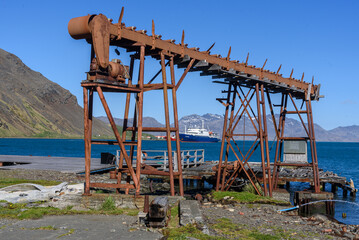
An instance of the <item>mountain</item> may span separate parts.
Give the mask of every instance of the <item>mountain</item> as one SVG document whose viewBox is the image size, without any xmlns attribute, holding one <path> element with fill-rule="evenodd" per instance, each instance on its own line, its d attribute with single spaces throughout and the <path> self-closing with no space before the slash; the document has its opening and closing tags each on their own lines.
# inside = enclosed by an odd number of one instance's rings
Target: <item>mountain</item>
<svg viewBox="0 0 359 240">
<path fill-rule="evenodd" d="M 224 115 L 212 114 L 208 113 L 201 116 L 196 114 L 186 115 L 179 120 L 180 132 L 184 132 L 186 128 L 198 128 L 202 127 L 202 121 L 205 128 L 216 133 L 220 136 L 222 136 Z M 359 142 L 359 126 L 354 125 L 345 127 L 338 127 L 328 131 L 324 129 L 318 124 L 314 124 L 316 139 L 317 141 L 332 142 Z M 298 136 L 306 136 L 306 133 L 300 121 L 292 118 L 286 118 L 285 127 L 285 136 L 289 137 Z M 249 117 L 245 116 L 236 126 L 235 134 L 244 133 L 256 133 L 251 120 Z M 275 134 L 275 129 L 271 115 L 267 115 L 268 138 L 271 142 L 276 139 Z M 151 117 L 144 117 L 143 125 L 149 127 L 164 127 L 164 124 L 159 123 L 157 120 Z M 122 125 L 123 119 L 117 119 L 115 120 L 118 125 Z M 253 140 L 255 137 L 246 136 L 244 140 Z M 106 117 L 101 117 L 99 118 L 107 123 L 108 121 Z M 278 125 L 279 115 L 274 116 Z M 156 135 L 165 135 L 165 133 L 153 133 Z M 238 139 L 243 139 L 242 135 L 241 137 L 235 137 Z M 132 118 L 128 121 L 132 124 Z M 255 122 L 254 118 L 253 122 Z"/>
<path fill-rule="evenodd" d="M 336 138 L 341 139 L 345 139 L 349 142 L 359 142 L 359 126 L 357 125 L 351 125 L 353 126 L 339 127 L 335 128 L 329 131 L 332 135 L 336 136 Z"/>
<path fill-rule="evenodd" d="M 16 56 L 10 53 L 0 49 L 0 81 L 1 85 L 0 92 L 0 137 L 79 137 L 83 136 L 83 109 L 78 105 L 76 97 L 67 90 L 55 83 L 50 81 L 38 72 L 33 71 L 28 67 Z M 95 118 L 93 124 L 93 135 L 109 136 L 113 135 L 108 126 Z"/>
</svg>

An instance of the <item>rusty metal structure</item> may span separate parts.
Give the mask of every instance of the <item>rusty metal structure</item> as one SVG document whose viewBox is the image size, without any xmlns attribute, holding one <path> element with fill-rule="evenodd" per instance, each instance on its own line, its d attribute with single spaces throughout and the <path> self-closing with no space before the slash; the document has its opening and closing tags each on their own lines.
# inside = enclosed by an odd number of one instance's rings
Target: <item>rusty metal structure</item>
<svg viewBox="0 0 359 240">
<path fill-rule="evenodd" d="M 130 189 L 135 189 L 138 194 L 140 189 L 140 178 L 141 174 L 169 176 L 171 189 L 170 194 L 175 195 L 174 179 L 179 178 L 179 194 L 184 195 L 180 151 L 179 130 L 176 92 L 189 71 L 200 71 L 202 75 L 210 75 L 214 78 L 223 79 L 219 82 L 228 85 L 227 98 L 218 99 L 225 107 L 225 118 L 220 156 L 217 172 L 217 190 L 226 190 L 240 173 L 244 173 L 252 182 L 258 193 L 262 192 L 255 185 L 257 179 L 247 163 L 253 152 L 259 145 L 263 170 L 263 189 L 265 195 L 271 195 L 272 190 L 275 186 L 278 168 L 282 166 L 281 157 L 281 150 L 283 142 L 287 139 L 284 134 L 285 115 L 294 113 L 298 114 L 304 125 L 301 114 L 307 114 L 307 137 L 299 139 L 309 139 L 312 152 L 312 161 L 310 165 L 313 169 L 315 190 L 319 192 L 319 182 L 311 102 L 318 99 L 320 86 L 292 78 L 292 74 L 287 78 L 279 74 L 280 67 L 275 73 L 264 69 L 266 63 L 260 68 L 248 65 L 248 56 L 244 63 L 230 59 L 231 47 L 226 57 L 210 53 L 213 45 L 207 50 L 201 51 L 197 48 L 190 48 L 184 41 L 185 35 L 183 30 L 181 42 L 177 45 L 173 39 L 165 40 L 155 33 L 155 26 L 152 20 L 152 32 L 149 36 L 146 31 L 127 26 L 122 22 L 124 10 L 122 9 L 118 22 L 114 23 L 102 14 L 85 16 L 71 19 L 68 26 L 69 33 L 75 39 L 85 39 L 91 46 L 90 70 L 87 75 L 87 79 L 82 82 L 84 101 L 85 176 L 86 180 L 85 194 L 90 194 L 90 187 L 104 187 L 124 189 L 127 194 Z M 118 145 L 121 151 L 120 163 L 116 172 L 117 184 L 98 183 L 90 182 L 91 144 L 101 144 Z M 147 132 L 165 132 L 167 136 L 167 146 L 168 152 L 172 152 L 170 133 L 176 133 L 176 156 L 169 155 L 169 171 L 161 171 L 145 164 L 141 163 L 142 133 Z M 144 92 L 159 90 L 163 92 L 166 126 L 162 128 L 148 127 L 142 127 Z M 92 140 L 92 122 L 93 100 L 95 92 L 97 92 L 117 140 L 111 141 Z M 273 92 L 282 94 L 279 123 L 275 126 L 277 138 L 276 154 L 273 172 L 270 167 L 266 114 L 266 96 L 274 122 L 275 118 L 273 107 L 270 96 Z M 236 143 L 234 131 L 239 121 L 246 114 L 251 117 L 253 125 L 257 131 L 254 135 L 256 140 L 248 153 L 241 152 Z M 122 136 L 116 126 L 111 112 L 104 95 L 107 91 L 126 94 L 126 99 L 124 115 L 123 131 Z M 110 46 L 123 48 L 132 53 L 129 67 L 123 65 L 120 60 L 109 61 L 109 52 Z M 145 83 L 144 69 L 147 56 L 160 61 L 161 67 L 156 75 L 151 78 Z M 133 126 L 128 126 L 128 120 L 130 112 L 130 94 L 135 94 L 136 98 L 133 115 L 134 121 Z M 229 164 L 227 155 L 230 150 L 234 152 L 237 159 L 234 164 Z M 306 110 L 299 110 L 295 104 L 295 98 L 305 102 Z M 185 68 L 178 82 L 175 78 L 175 65 L 179 68 Z M 170 126 L 169 109 L 172 100 L 174 127 Z M 132 77 L 135 70 L 135 61 L 139 61 L 137 83 Z M 296 111 L 287 111 L 288 97 L 294 105 Z M 121 184 L 122 174 L 127 174 L 127 184 Z M 162 82 L 154 84 L 154 80 L 161 74 Z M 178 170 L 174 171 L 173 164 L 174 160 L 178 161 Z M 126 140 L 126 132 L 131 132 L 131 141 Z M 170 72 L 170 82 L 168 82 L 166 72 L 169 66 Z M 137 149 L 136 162 L 134 162 L 134 149 L 135 145 Z M 172 99 L 168 98 L 168 91 L 171 91 Z M 129 154 L 124 146 L 130 146 Z M 251 102 L 256 102 L 253 109 Z"/>
</svg>

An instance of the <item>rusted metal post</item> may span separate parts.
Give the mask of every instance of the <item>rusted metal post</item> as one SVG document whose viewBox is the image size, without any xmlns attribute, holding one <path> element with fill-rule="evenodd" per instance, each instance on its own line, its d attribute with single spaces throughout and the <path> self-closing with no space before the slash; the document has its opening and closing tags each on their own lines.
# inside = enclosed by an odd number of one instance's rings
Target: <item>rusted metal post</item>
<svg viewBox="0 0 359 240">
<path fill-rule="evenodd" d="M 262 107 L 263 125 L 264 135 L 265 147 L 265 151 L 266 157 L 265 155 L 266 163 L 266 174 L 269 175 L 265 177 L 268 179 L 268 188 L 269 186 L 268 192 L 270 197 L 272 197 L 272 189 L 271 178 L 270 159 L 269 153 L 268 138 L 268 134 L 267 125 L 265 100 L 264 93 L 264 86 L 262 83 L 261 88 L 261 103 Z"/>
<path fill-rule="evenodd" d="M 283 93 L 282 95 L 280 107 L 281 107 L 280 112 L 279 124 L 278 129 L 278 136 L 276 145 L 276 149 L 274 162 L 273 175 L 272 179 L 273 189 L 277 189 L 278 177 L 278 165 L 276 164 L 279 164 L 281 160 L 281 151 L 283 143 L 284 132 L 285 118 L 285 114 L 286 112 L 288 95 Z"/>
<path fill-rule="evenodd" d="M 138 123 L 137 132 L 137 153 L 136 170 L 136 174 L 138 181 L 138 185 L 136 189 L 136 194 L 139 194 L 140 188 L 140 178 L 141 172 L 140 167 L 141 167 L 142 145 L 142 138 L 143 116 L 143 97 L 144 71 L 145 49 L 145 45 L 141 45 L 140 48 L 140 67 L 138 80 L 138 84 L 141 91 L 138 94 L 138 105 L 137 103 L 138 111 L 138 120 L 137 125 Z"/>
<path fill-rule="evenodd" d="M 128 119 L 130 103 L 131 94 L 129 91 L 126 95 L 126 99 L 125 110 L 124 114 L 123 127 L 122 140 L 125 141 L 126 141 L 127 131 L 128 123 Z M 133 55 L 132 54 L 130 63 L 129 74 L 128 85 L 131 86 L 132 84 L 133 71 L 134 65 L 134 61 L 135 59 Z M 119 169 L 122 169 L 123 167 L 123 159 L 125 157 L 121 154 L 120 153 L 119 165 Z M 117 181 L 119 184 L 121 183 L 122 175 L 121 171 L 120 171 L 117 176 Z M 130 156 L 131 161 L 132 163 L 132 156 Z"/>
<path fill-rule="evenodd" d="M 216 187 L 216 191 L 219 191 L 220 187 L 220 182 L 222 167 L 223 154 L 225 139 L 226 141 L 226 136 L 228 117 L 228 113 L 230 100 L 230 96 L 232 85 L 233 84 L 229 83 L 227 97 L 227 103 L 225 111 L 223 129 L 222 134 L 222 138 L 220 154 L 217 172 Z"/>
<path fill-rule="evenodd" d="M 233 94 L 232 98 L 230 116 L 229 125 L 227 131 L 226 131 L 228 135 L 226 149 L 225 157 L 225 161 L 222 176 L 222 181 L 221 186 L 222 186 L 221 190 L 223 191 L 224 190 L 225 180 L 227 173 L 228 158 L 229 154 L 229 150 L 230 138 L 232 138 L 233 135 L 232 124 L 233 126 L 234 116 L 235 102 L 237 90 L 237 85 L 233 84 Z M 239 159 L 238 161 L 240 161 Z"/>
<path fill-rule="evenodd" d="M 307 110 L 308 122 L 308 126 L 310 137 L 309 135 L 311 146 L 311 152 L 312 160 L 314 187 L 316 193 L 319 193 L 320 191 L 320 183 L 318 170 L 318 166 L 317 155 L 315 138 L 314 127 L 313 117 L 312 116 L 311 101 L 310 96 L 309 98 L 306 102 Z"/>
<path fill-rule="evenodd" d="M 85 152 L 85 186 L 84 195 L 90 195 L 90 177 L 91 157 L 91 148 L 89 132 L 89 116 L 88 95 L 88 91 L 84 86 L 83 90 L 84 110 L 84 132 Z"/>
<path fill-rule="evenodd" d="M 170 184 L 170 190 L 171 196 L 175 196 L 174 183 L 173 171 L 172 150 L 171 142 L 170 121 L 169 116 L 168 95 L 167 80 L 166 76 L 165 57 L 163 52 L 160 53 L 161 59 L 162 74 L 163 86 L 164 107 L 165 112 L 166 130 L 167 141 L 168 157 L 169 164 Z"/>
<path fill-rule="evenodd" d="M 173 111 L 174 117 L 174 123 L 176 130 L 175 135 L 176 133 L 176 144 L 177 162 L 179 178 L 179 186 L 180 196 L 184 196 L 183 180 L 182 171 L 181 151 L 180 148 L 179 127 L 178 118 L 177 97 L 176 93 L 177 89 L 178 88 L 173 87 L 172 90 Z M 171 82 L 174 87 L 175 85 L 175 78 L 174 63 L 174 59 L 172 56 L 170 60 L 170 64 Z"/>
<path fill-rule="evenodd" d="M 258 82 L 255 87 L 256 89 L 256 93 L 257 111 L 258 120 L 259 136 L 260 140 L 261 158 L 262 163 L 263 179 L 264 190 L 264 194 L 266 197 L 268 193 L 267 184 L 266 168 L 265 164 L 264 147 L 264 143 L 263 132 L 261 114 L 260 103 L 259 84 Z"/>
</svg>

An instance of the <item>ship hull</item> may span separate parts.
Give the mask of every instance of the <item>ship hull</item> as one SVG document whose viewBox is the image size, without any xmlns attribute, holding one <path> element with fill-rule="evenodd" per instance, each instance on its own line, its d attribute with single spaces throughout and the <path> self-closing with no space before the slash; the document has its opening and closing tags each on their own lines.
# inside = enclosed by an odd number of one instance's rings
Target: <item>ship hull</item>
<svg viewBox="0 0 359 240">
<path fill-rule="evenodd" d="M 179 137 L 181 142 L 218 142 L 219 140 L 218 138 L 205 136 L 198 136 L 187 134 L 181 134 L 180 132 Z"/>
</svg>

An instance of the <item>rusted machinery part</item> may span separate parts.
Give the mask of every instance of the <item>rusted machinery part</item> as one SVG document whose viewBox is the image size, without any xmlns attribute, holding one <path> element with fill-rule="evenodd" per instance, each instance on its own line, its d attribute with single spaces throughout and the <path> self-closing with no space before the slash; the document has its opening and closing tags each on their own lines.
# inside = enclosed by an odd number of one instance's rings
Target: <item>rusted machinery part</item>
<svg viewBox="0 0 359 240">
<path fill-rule="evenodd" d="M 97 15 L 88 15 L 86 16 L 85 16 L 73 18 L 69 21 L 68 26 L 68 31 L 71 37 L 77 40 L 80 39 L 87 39 L 91 38 L 91 31 L 89 26 L 89 22 Z"/>
<path fill-rule="evenodd" d="M 87 40 L 91 39 L 93 44 L 97 60 L 97 64 L 102 68 L 106 70 L 109 65 L 109 56 L 110 34 L 110 23 L 106 16 L 100 14 L 98 15 L 89 15 L 75 18 L 71 19 L 68 25 L 68 30 L 70 35 L 75 39 L 87 39 Z"/>
<path fill-rule="evenodd" d="M 92 34 L 92 40 L 97 60 L 98 64 L 101 68 L 106 69 L 109 65 L 109 56 L 110 34 L 110 23 L 107 18 L 107 17 L 101 14 L 99 14 L 92 19 L 89 24 Z"/>
<path fill-rule="evenodd" d="M 126 67 L 119 63 L 115 62 L 109 62 L 109 64 L 108 71 L 111 77 L 116 78 L 120 76 L 121 77 L 123 77 L 128 78 L 126 69 L 125 69 Z"/>
</svg>

